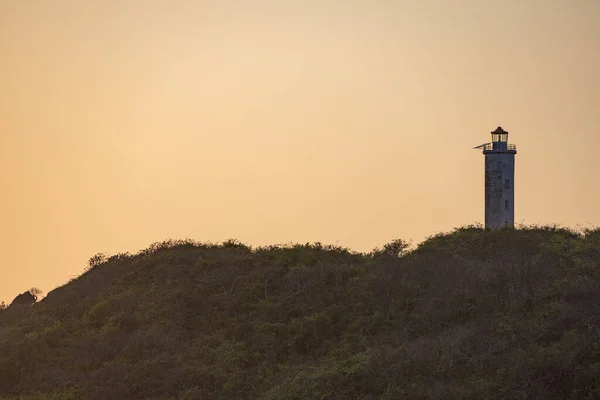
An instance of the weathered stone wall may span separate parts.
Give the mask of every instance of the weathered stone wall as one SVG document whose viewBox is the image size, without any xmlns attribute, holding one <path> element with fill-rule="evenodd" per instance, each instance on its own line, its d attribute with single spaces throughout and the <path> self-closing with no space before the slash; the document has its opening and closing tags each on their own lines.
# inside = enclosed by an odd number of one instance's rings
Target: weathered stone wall
<svg viewBox="0 0 600 400">
<path fill-rule="evenodd" d="M 505 226 L 514 227 L 514 184 L 515 154 L 510 152 L 486 152 L 485 157 L 485 227 L 489 229 L 496 229 Z"/>
</svg>

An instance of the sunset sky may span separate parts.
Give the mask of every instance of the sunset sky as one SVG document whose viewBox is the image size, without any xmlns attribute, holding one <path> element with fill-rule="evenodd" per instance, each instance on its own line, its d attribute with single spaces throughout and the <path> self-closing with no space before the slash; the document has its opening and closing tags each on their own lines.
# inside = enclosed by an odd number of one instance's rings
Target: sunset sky
<svg viewBox="0 0 600 400">
<path fill-rule="evenodd" d="M 233 237 L 251 245 L 317 241 L 367 251 L 398 237 L 418 243 L 431 234 L 484 220 L 483 154 L 471 148 L 487 141 L 498 124 L 510 132 L 509 141 L 516 144 L 515 222 L 527 223 L 600 226 L 600 0 L 360 0 L 251 1 L 247 0 L 0 0 L 0 172 L 1 204 L 0 299 L 7 302 L 34 285 L 46 293 L 81 273 L 92 254 L 136 251 L 160 240 L 182 238 L 218 242 Z"/>
</svg>

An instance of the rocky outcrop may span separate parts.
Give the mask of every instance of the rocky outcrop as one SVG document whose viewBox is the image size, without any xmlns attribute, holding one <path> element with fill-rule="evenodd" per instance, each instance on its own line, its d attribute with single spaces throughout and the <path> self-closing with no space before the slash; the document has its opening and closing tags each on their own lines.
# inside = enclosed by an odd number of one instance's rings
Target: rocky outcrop
<svg viewBox="0 0 600 400">
<path fill-rule="evenodd" d="M 11 303 L 8 308 L 9 309 L 21 306 L 29 306 L 35 303 L 36 301 L 36 297 L 29 291 L 27 291 L 23 293 L 18 295 Z"/>
</svg>

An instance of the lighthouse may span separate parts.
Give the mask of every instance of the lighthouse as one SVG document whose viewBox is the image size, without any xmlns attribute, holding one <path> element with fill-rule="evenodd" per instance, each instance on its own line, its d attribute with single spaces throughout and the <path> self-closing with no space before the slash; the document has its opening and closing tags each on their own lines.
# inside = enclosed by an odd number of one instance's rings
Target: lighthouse
<svg viewBox="0 0 600 400">
<path fill-rule="evenodd" d="M 485 229 L 497 229 L 503 227 L 514 227 L 514 180 L 516 145 L 508 143 L 508 132 L 499 126 L 497 129 L 491 132 L 492 142 L 481 145 L 476 147 L 477 149 L 481 148 L 485 157 Z"/>
</svg>

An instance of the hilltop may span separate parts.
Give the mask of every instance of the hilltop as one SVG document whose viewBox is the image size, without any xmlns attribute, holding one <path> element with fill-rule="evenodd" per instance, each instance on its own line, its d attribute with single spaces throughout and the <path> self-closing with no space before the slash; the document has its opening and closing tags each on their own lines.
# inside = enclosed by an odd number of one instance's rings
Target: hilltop
<svg viewBox="0 0 600 400">
<path fill-rule="evenodd" d="M 33 304 L 0 311 L 0 399 L 56 399 L 576 399 L 600 399 L 600 230 L 577 232 L 552 226 L 485 231 L 477 227 L 466 227 L 434 236 L 413 248 L 399 239 L 367 254 L 317 243 L 253 248 L 232 240 L 217 245 L 175 240 L 156 244 L 134 255 L 94 256 L 83 274 Z"/>
</svg>

